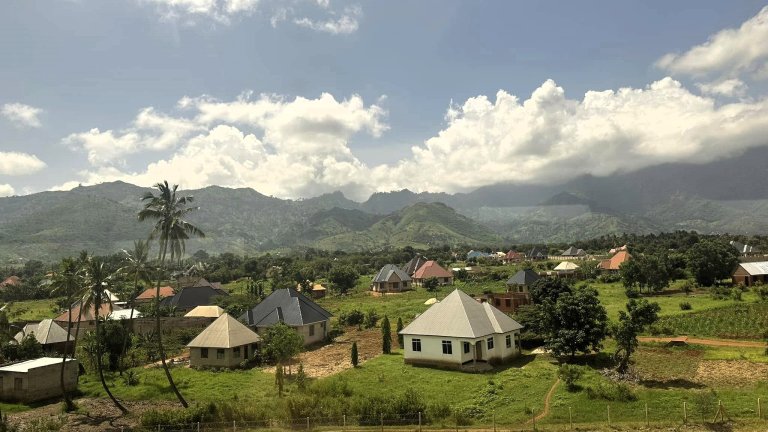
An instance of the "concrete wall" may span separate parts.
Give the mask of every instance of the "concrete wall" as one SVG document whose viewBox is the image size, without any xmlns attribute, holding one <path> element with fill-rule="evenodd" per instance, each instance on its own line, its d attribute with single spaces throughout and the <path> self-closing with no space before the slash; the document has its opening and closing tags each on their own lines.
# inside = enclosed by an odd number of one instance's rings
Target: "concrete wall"
<svg viewBox="0 0 768 432">
<path fill-rule="evenodd" d="M 458 367 L 473 360 L 473 359 L 492 362 L 497 361 L 501 362 L 517 356 L 519 352 L 519 331 L 502 334 L 495 334 L 480 338 L 472 339 L 431 336 L 404 335 L 404 358 L 407 363 L 431 364 Z M 450 341 L 452 346 L 452 354 L 443 354 L 443 341 Z M 419 339 L 421 343 L 421 352 L 413 351 L 413 339 Z M 493 348 L 488 350 L 488 338 L 493 339 Z M 506 346 L 506 335 L 510 336 L 511 347 Z M 469 343 L 469 352 L 464 352 L 464 342 Z"/>
<path fill-rule="evenodd" d="M 213 322 L 217 318 L 199 317 L 161 317 L 161 330 L 166 331 L 182 328 L 187 329 L 200 329 L 201 331 Z M 155 318 L 138 318 L 133 320 L 132 327 L 134 331 L 140 334 L 144 334 L 152 332 L 155 330 Z"/>
<path fill-rule="evenodd" d="M 256 344 L 250 344 L 239 347 L 239 355 L 235 357 L 235 348 L 221 349 L 223 353 L 223 358 L 219 358 L 218 352 L 218 348 L 208 348 L 208 355 L 206 359 L 202 357 L 203 348 L 190 348 L 190 366 L 197 367 L 225 367 L 229 368 L 237 366 L 246 359 L 253 358 L 257 349 Z M 247 357 L 245 354 L 247 349 Z"/>
<path fill-rule="evenodd" d="M 18 401 L 27 403 L 61 396 L 60 377 L 60 363 L 55 364 L 32 369 L 27 372 L 8 372 L 0 371 L 0 401 Z M 78 377 L 78 360 L 67 361 L 65 368 L 65 387 L 69 390 L 77 389 Z M 22 389 L 17 389 L 17 379 L 20 385 Z"/>
</svg>

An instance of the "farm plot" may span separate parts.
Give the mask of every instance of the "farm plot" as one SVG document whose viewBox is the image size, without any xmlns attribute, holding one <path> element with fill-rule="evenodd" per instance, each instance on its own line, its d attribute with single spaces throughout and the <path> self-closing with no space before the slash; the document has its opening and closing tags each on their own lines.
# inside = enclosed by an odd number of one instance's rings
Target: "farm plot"
<svg viewBox="0 0 768 432">
<path fill-rule="evenodd" d="M 711 337 L 730 339 L 748 339 L 759 340 L 763 338 L 763 334 L 768 325 L 768 303 L 753 303 L 751 304 L 736 304 L 699 312 L 695 312 L 685 315 L 667 316 L 660 318 L 657 324 L 658 328 L 671 330 L 674 334 L 684 334 L 696 336 Z"/>
</svg>

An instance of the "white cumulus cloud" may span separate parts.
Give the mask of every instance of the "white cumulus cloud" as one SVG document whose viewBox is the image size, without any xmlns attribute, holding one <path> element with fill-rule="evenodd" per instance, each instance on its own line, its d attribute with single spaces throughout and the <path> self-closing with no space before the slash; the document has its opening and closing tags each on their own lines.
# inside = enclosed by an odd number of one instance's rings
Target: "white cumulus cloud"
<svg viewBox="0 0 768 432">
<path fill-rule="evenodd" d="M 630 171 L 667 162 L 686 162 L 703 163 L 733 155 L 750 147 L 768 144 L 768 100 L 734 103 L 717 106 L 714 99 L 693 94 L 672 78 L 664 78 L 642 89 L 632 88 L 587 92 L 582 101 L 566 98 L 563 89 L 550 80 L 535 90 L 527 101 L 500 90 L 494 100 L 481 96 L 467 99 L 462 106 L 449 108 L 447 127 L 421 145 L 413 147 L 412 155 L 394 166 L 375 167 L 371 176 L 373 186 L 382 191 L 407 187 L 418 190 L 457 192 L 503 182 L 534 183 L 556 183 L 586 174 L 601 176 Z"/>
<path fill-rule="evenodd" d="M 0 184 L 0 197 L 5 197 L 12 196 L 16 193 L 14 189 L 11 185 L 7 184 Z"/>
<path fill-rule="evenodd" d="M 748 86 L 742 80 L 735 78 L 734 78 L 708 83 L 696 83 L 697 87 L 705 94 L 724 96 L 728 97 L 739 96 L 744 96 L 748 90 Z"/>
<path fill-rule="evenodd" d="M 358 5 L 345 7 L 340 14 L 334 14 L 328 17 L 321 19 L 310 19 L 309 17 L 295 18 L 293 21 L 296 25 L 317 31 L 332 34 L 350 34 L 356 32 L 359 27 L 359 21 L 362 16 L 362 8 Z"/>
<path fill-rule="evenodd" d="M 46 164 L 34 155 L 18 152 L 4 152 L 0 151 L 0 175 L 14 176 L 31 174 L 39 171 L 46 167 Z"/>
<path fill-rule="evenodd" d="M 39 116 L 43 113 L 42 109 L 19 103 L 5 103 L 0 110 L 0 114 L 12 122 L 18 127 L 29 127 L 38 128 L 42 126 Z"/>
<path fill-rule="evenodd" d="M 680 74 L 698 77 L 712 75 L 734 77 L 744 73 L 750 74 L 756 78 L 763 78 L 760 70 L 768 70 L 768 5 L 753 17 L 746 21 L 737 29 L 724 29 L 713 35 L 704 43 L 696 46 L 683 53 L 669 53 L 660 58 L 657 62 L 657 66 L 668 71 L 673 74 Z"/>
<path fill-rule="evenodd" d="M 246 16 L 252 14 L 256 9 L 258 5 L 258 0 L 140 0 L 140 1 L 154 6 L 163 19 L 174 21 L 182 19 L 188 24 L 195 24 L 199 18 L 211 19 L 222 24 L 229 24 L 234 17 L 241 16 Z"/>
</svg>

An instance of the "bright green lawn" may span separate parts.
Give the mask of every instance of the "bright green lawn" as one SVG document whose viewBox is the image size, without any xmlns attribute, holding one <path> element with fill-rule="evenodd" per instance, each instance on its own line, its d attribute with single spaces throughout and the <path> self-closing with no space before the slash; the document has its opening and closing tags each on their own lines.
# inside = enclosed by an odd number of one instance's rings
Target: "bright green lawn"
<svg viewBox="0 0 768 432">
<path fill-rule="evenodd" d="M 14 321 L 39 321 L 43 319 L 54 317 L 57 313 L 56 299 L 42 299 L 40 300 L 31 300 L 11 302 L 7 308 L 9 320 Z"/>
</svg>

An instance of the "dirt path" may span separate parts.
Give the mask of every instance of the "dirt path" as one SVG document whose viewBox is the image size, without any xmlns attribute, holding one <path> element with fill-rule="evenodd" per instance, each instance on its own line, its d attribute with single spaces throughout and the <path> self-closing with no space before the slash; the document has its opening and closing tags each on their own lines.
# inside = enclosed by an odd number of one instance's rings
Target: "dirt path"
<svg viewBox="0 0 768 432">
<path fill-rule="evenodd" d="M 541 413 L 537 415 L 532 419 L 527 421 L 526 424 L 531 424 L 534 420 L 538 421 L 544 418 L 549 415 L 550 411 L 551 400 L 554 394 L 557 387 L 561 380 L 558 378 L 549 390 L 545 398 L 544 403 L 544 407 Z"/>
<path fill-rule="evenodd" d="M 713 339 L 691 338 L 689 337 L 685 342 L 689 344 L 696 344 L 710 346 L 733 347 L 746 347 L 765 348 L 767 343 L 763 342 L 735 340 Z M 639 342 L 654 342 L 667 343 L 675 338 L 644 337 L 638 337 Z"/>
</svg>

